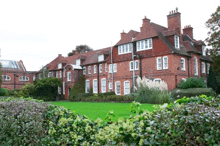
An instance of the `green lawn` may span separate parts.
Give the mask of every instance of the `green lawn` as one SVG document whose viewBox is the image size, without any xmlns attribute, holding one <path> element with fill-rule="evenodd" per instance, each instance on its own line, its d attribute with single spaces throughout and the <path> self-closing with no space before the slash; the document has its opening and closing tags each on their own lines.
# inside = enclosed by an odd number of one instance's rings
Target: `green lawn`
<svg viewBox="0 0 220 146">
<path fill-rule="evenodd" d="M 81 115 L 85 115 L 90 119 L 96 120 L 98 118 L 104 119 L 109 111 L 113 111 L 115 115 L 116 116 L 112 119 L 116 120 L 120 117 L 122 117 L 129 116 L 130 114 L 130 108 L 129 110 L 130 103 L 99 103 L 81 102 L 51 102 L 51 104 L 63 106 L 64 107 L 77 112 Z M 141 104 L 141 109 L 145 109 L 149 111 L 153 111 L 154 109 L 153 104 Z"/>
</svg>

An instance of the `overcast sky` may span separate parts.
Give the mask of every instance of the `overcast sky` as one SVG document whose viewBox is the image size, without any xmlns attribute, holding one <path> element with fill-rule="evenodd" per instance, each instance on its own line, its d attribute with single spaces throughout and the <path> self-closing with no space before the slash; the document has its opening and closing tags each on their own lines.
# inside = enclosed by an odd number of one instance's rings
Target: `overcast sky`
<svg viewBox="0 0 220 146">
<path fill-rule="evenodd" d="M 207 36 L 208 29 L 205 26 L 205 22 L 209 19 L 211 14 L 215 11 L 220 4 L 220 0 L 212 0 L 206 1 L 202 0 L 198 1 L 189 0 L 179 1 L 175 0 L 171 1 L 167 0 L 157 0 L 153 1 L 145 0 L 109 0 L 111 1 L 103 0 L 25 0 L 0 0 L 0 37 L 1 59 L 14 60 L 22 60 L 28 71 L 36 71 L 54 59 L 60 54 L 65 56 L 78 45 L 85 44 L 96 50 L 107 47 L 114 45 L 120 40 L 120 34 L 123 30 L 127 32 L 131 29 L 139 31 L 142 24 L 142 20 L 145 16 L 153 22 L 161 25 L 167 27 L 167 16 L 171 10 L 174 10 L 177 6 L 181 16 L 182 29 L 186 25 L 191 25 L 194 29 L 194 38 L 200 40 L 204 40 Z"/>
</svg>

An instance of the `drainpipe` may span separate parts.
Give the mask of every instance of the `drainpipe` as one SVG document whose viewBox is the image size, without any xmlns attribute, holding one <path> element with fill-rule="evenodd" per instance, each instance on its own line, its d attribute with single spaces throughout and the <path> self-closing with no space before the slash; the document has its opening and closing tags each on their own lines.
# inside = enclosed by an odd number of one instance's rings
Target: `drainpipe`
<svg viewBox="0 0 220 146">
<path fill-rule="evenodd" d="M 142 55 L 139 54 L 138 56 L 139 58 L 139 63 L 140 61 L 139 66 L 140 69 L 139 74 L 140 78 L 142 79 Z"/>
</svg>

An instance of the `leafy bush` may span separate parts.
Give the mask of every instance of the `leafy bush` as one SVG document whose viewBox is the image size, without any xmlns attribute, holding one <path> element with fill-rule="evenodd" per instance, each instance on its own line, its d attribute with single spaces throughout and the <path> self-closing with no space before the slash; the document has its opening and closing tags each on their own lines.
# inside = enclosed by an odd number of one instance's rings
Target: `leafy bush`
<svg viewBox="0 0 220 146">
<path fill-rule="evenodd" d="M 8 90 L 4 88 L 0 88 L 0 96 L 6 96 L 8 94 Z"/>
<path fill-rule="evenodd" d="M 85 77 L 83 74 L 81 77 L 80 75 L 79 81 L 74 83 L 73 87 L 72 87 L 69 97 L 70 102 L 71 101 L 73 101 L 80 95 L 78 94 L 85 93 Z"/>
<path fill-rule="evenodd" d="M 208 87 L 214 89 L 212 90 L 217 91 L 218 90 L 218 86 L 220 85 L 218 85 L 215 73 L 212 68 L 212 66 L 210 66 L 209 73 L 208 77 L 207 84 Z"/>
<path fill-rule="evenodd" d="M 98 96 L 101 97 L 105 97 L 109 95 L 116 95 L 114 91 L 109 91 L 111 92 L 99 93 Z"/>
<path fill-rule="evenodd" d="M 19 95 L 25 97 L 31 97 L 29 96 L 33 97 L 34 95 L 34 88 L 35 88 L 34 84 L 32 84 L 28 83 L 24 85 L 19 91 Z"/>
<path fill-rule="evenodd" d="M 158 104 L 168 103 L 172 101 L 172 98 L 171 100 L 170 95 L 168 91 L 164 90 L 162 91 L 156 88 L 148 88 L 148 86 L 141 86 L 137 91 L 137 98 L 136 100 L 141 103 L 145 103 Z"/>
<path fill-rule="evenodd" d="M 213 90 L 211 89 L 213 88 L 191 88 L 189 89 L 175 89 L 171 91 L 171 97 L 175 99 L 177 99 L 181 98 L 185 96 L 187 97 L 198 96 L 203 94 L 209 96 L 214 96 L 215 94 Z"/>
<path fill-rule="evenodd" d="M 45 112 L 47 111 L 48 103 L 38 102 L 35 101 L 37 100 L 27 99 L 6 98 L 4 101 L 0 102 L 0 135 L 0 145 L 41 145 L 42 141 L 42 139 L 47 135 L 48 127 L 49 129 L 49 124 L 45 121 L 43 117 Z"/>
<path fill-rule="evenodd" d="M 206 84 L 203 78 L 198 78 L 190 77 L 192 78 L 187 78 L 187 80 L 185 81 L 181 81 L 180 85 L 177 87 L 180 89 L 196 88 L 206 88 Z"/>
<path fill-rule="evenodd" d="M 34 86 L 34 98 L 38 98 L 39 99 L 41 97 L 45 98 L 45 97 L 47 98 L 43 100 L 50 101 L 48 100 L 52 101 L 56 100 L 56 97 L 58 93 L 58 86 L 62 86 L 62 84 L 61 80 L 57 78 L 49 77 L 50 78 L 46 78 L 39 80 L 35 81 L 34 84 L 35 88 Z"/>
</svg>

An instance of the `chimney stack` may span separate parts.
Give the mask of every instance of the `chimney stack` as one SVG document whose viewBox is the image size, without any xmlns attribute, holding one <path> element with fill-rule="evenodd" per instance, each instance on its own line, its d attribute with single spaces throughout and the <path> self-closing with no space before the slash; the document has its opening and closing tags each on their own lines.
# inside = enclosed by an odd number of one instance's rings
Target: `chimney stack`
<svg viewBox="0 0 220 146">
<path fill-rule="evenodd" d="M 124 39 L 126 35 L 126 34 L 123 29 L 123 32 L 121 34 L 121 39 Z"/>
<path fill-rule="evenodd" d="M 193 27 L 192 29 L 191 25 L 187 25 L 189 26 L 185 26 L 183 30 L 183 34 L 186 35 L 190 36 L 192 40 L 193 38 Z"/>
<path fill-rule="evenodd" d="M 150 19 L 146 18 L 146 15 L 144 19 L 143 18 L 143 23 L 141 28 L 140 29 L 141 33 L 142 32 L 145 30 L 146 30 L 147 27 L 150 27 Z"/>
</svg>

